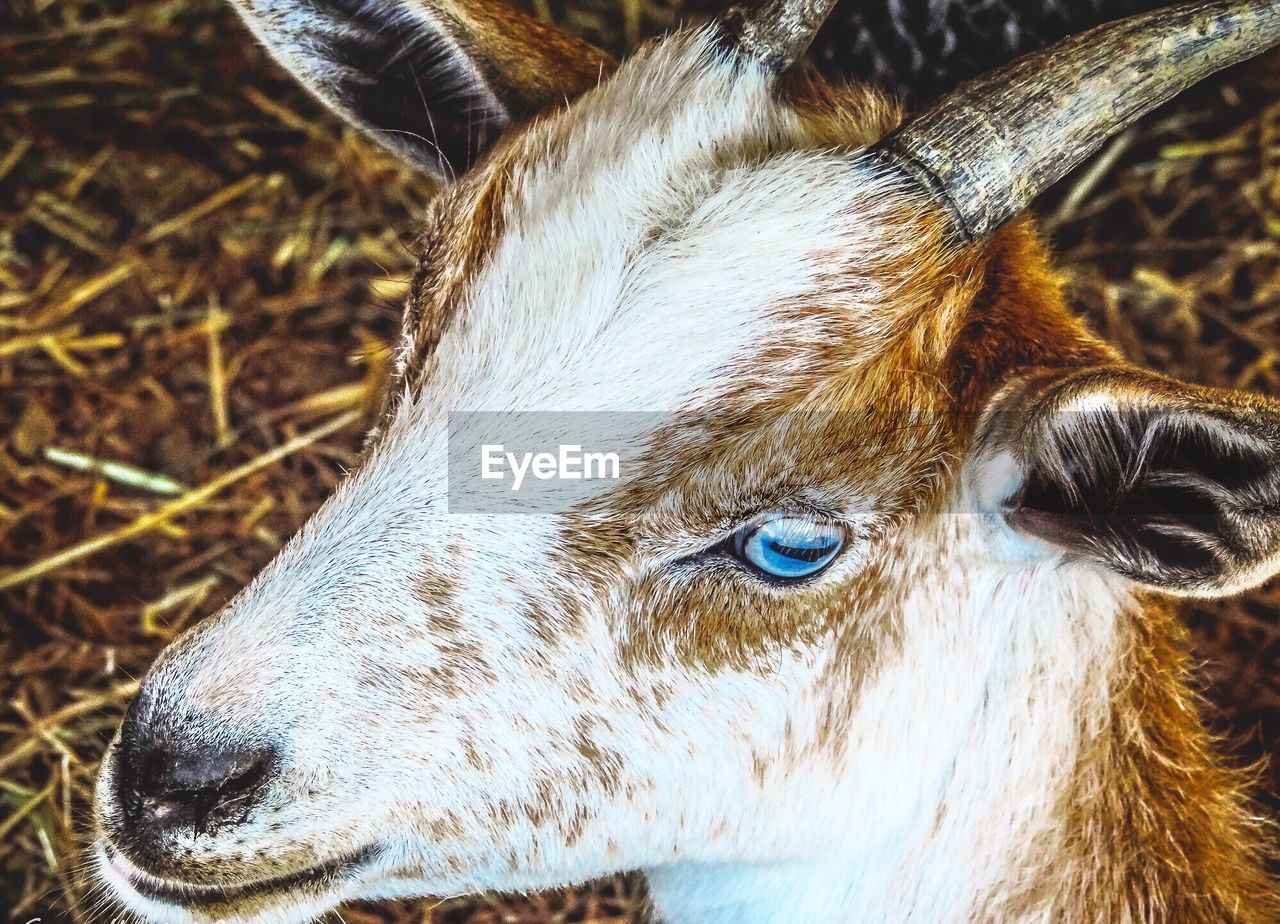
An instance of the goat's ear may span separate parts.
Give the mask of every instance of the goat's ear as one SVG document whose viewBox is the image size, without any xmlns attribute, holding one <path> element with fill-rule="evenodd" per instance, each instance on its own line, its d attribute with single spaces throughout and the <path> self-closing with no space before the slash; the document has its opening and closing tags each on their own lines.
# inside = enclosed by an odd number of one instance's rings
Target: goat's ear
<svg viewBox="0 0 1280 924">
<path fill-rule="evenodd" d="M 1082 558 L 1093 560 L 1146 586 L 1172 594 L 1213 597 L 1242 591 L 1280 572 L 1280 403 L 1249 395 L 1185 385 L 1139 371 L 1119 367 L 1031 377 L 997 396 L 979 438 L 985 451 L 994 449 L 1014 466 L 997 466 L 1010 474 L 1001 506 L 1006 521 L 1016 530 Z"/>
<path fill-rule="evenodd" d="M 333 110 L 373 135 L 386 147 L 437 175 L 455 177 L 471 165 L 511 123 L 563 102 L 595 85 L 612 66 L 605 53 L 492 0 L 232 0 L 239 13 L 276 60 Z"/>
</svg>

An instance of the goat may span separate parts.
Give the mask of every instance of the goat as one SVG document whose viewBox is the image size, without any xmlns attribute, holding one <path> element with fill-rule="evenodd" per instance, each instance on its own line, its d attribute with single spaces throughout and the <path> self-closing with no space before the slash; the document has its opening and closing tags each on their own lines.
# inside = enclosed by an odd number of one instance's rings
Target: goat
<svg viewBox="0 0 1280 924">
<path fill-rule="evenodd" d="M 830 0 L 776 0 L 652 42 L 624 63 L 488 0 L 234 0 L 249 28 L 319 99 L 443 183 L 423 230 L 390 402 L 360 465 L 267 569 L 217 615 L 174 641 L 149 672 L 103 762 L 96 791 L 94 860 L 103 883 L 132 913 L 157 922 L 308 920 L 346 899 L 543 889 L 623 870 L 644 870 L 657 915 L 670 922 L 1276 922 L 1280 892 L 1267 867 L 1272 826 L 1251 811 L 1246 778 L 1223 763 L 1201 722 L 1173 597 L 1217 597 L 1255 586 L 1280 571 L 1280 402 L 1172 381 L 1124 362 L 1074 316 L 1024 207 L 1114 132 L 1202 76 L 1280 42 L 1277 0 L 1202 0 L 1102 26 L 976 79 L 909 119 L 876 90 L 825 84 L 796 67 Z M 451 510 L 448 416 L 469 411 L 656 413 L 618 479 L 551 514 Z"/>
</svg>

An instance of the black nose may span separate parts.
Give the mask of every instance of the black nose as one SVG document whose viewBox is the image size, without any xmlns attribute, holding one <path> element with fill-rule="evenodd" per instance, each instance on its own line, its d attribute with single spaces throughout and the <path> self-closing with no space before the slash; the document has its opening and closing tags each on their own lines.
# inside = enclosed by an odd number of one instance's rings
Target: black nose
<svg viewBox="0 0 1280 924">
<path fill-rule="evenodd" d="M 189 729 L 166 732 L 167 723 L 146 723 L 131 709 L 122 729 L 117 767 L 118 794 L 126 821 L 137 832 L 159 833 L 167 830 L 190 828 L 202 833 L 218 825 L 238 823 L 247 816 L 266 787 L 278 762 L 276 749 L 260 742 L 236 742 L 212 732 L 204 736 Z"/>
</svg>

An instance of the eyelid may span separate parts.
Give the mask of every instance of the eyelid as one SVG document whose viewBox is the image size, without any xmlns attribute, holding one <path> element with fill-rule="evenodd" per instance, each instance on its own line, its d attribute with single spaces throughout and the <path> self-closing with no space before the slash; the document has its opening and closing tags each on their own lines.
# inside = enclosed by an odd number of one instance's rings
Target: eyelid
<svg viewBox="0 0 1280 924">
<path fill-rule="evenodd" d="M 720 517 L 707 531 L 700 534 L 691 533 L 663 543 L 657 535 L 650 533 L 648 539 L 649 548 L 659 563 L 669 565 L 689 560 L 717 555 L 730 542 L 737 533 L 751 526 L 760 524 L 771 518 L 782 516 L 809 517 L 816 522 L 824 522 L 842 526 L 849 531 L 851 526 L 840 517 L 832 515 L 813 507 L 761 507 L 753 507 L 750 514 Z"/>
<path fill-rule="evenodd" d="M 841 518 L 822 515 L 809 510 L 775 510 L 759 514 L 751 519 L 739 523 L 736 527 L 705 547 L 700 552 L 682 558 L 689 559 L 727 558 L 755 571 L 754 567 L 742 558 L 742 547 L 754 533 L 768 523 L 795 519 L 804 520 L 819 526 L 838 528 L 842 534 L 842 546 L 856 536 L 855 530 Z"/>
<path fill-rule="evenodd" d="M 839 511 L 828 505 L 805 498 L 801 498 L 785 503 L 761 504 L 722 519 L 715 529 L 710 545 L 714 546 L 732 538 L 735 534 L 752 526 L 758 526 L 770 520 L 786 518 L 802 518 L 814 522 L 840 526 L 850 531 L 851 525 Z"/>
</svg>

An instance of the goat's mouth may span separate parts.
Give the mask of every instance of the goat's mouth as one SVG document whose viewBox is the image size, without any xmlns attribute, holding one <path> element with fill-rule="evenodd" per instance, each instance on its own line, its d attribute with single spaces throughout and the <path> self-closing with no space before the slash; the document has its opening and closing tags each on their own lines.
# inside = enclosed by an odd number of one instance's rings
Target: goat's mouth
<svg viewBox="0 0 1280 924">
<path fill-rule="evenodd" d="M 314 893 L 328 892 L 348 883 L 374 859 L 378 849 L 367 847 L 294 872 L 238 883 L 214 885 L 179 882 L 160 878 L 137 867 L 105 839 L 98 846 L 100 862 L 143 899 L 189 909 L 218 909 L 244 902 L 283 897 L 303 891 Z"/>
</svg>

